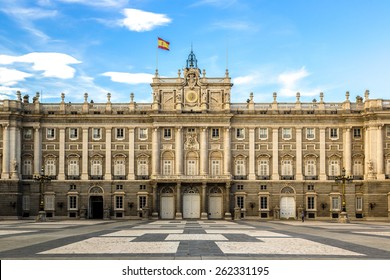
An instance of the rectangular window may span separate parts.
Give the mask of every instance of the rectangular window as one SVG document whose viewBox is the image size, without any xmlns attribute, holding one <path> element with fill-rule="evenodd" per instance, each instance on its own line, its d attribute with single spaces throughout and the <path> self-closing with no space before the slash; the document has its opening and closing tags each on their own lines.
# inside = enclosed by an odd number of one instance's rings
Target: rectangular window
<svg viewBox="0 0 390 280">
<path fill-rule="evenodd" d="M 306 138 L 309 140 L 311 140 L 315 138 L 315 129 L 313 128 L 306 128 Z"/>
<path fill-rule="evenodd" d="M 246 175 L 245 164 L 244 160 L 237 160 L 236 163 L 236 175 L 240 176 L 241 175 Z"/>
<path fill-rule="evenodd" d="M 146 190 L 146 185 L 140 185 L 140 188 L 138 189 L 142 190 Z"/>
<path fill-rule="evenodd" d="M 69 138 L 73 140 L 77 139 L 78 137 L 78 129 L 76 128 L 70 128 L 69 131 Z"/>
<path fill-rule="evenodd" d="M 101 138 L 101 128 L 93 128 L 93 131 L 92 136 L 94 140 L 102 139 Z"/>
<path fill-rule="evenodd" d="M 267 190 L 267 185 L 260 185 L 260 190 Z"/>
<path fill-rule="evenodd" d="M 92 160 L 91 171 L 91 175 L 94 176 L 102 176 L 102 164 L 100 160 Z"/>
<path fill-rule="evenodd" d="M 244 139 L 245 135 L 245 131 L 244 128 L 236 128 L 236 138 L 239 139 Z"/>
<path fill-rule="evenodd" d="M 315 197 L 307 197 L 307 209 L 310 210 L 315 210 Z"/>
<path fill-rule="evenodd" d="M 194 133 L 195 132 L 195 128 L 188 128 L 187 131 L 189 133 Z"/>
<path fill-rule="evenodd" d="M 261 197 L 260 198 L 260 209 L 263 210 L 268 210 L 268 198 L 269 197 L 263 196 Z"/>
<path fill-rule="evenodd" d="M 172 173 L 172 161 L 170 160 L 164 160 L 163 163 L 163 175 L 171 175 Z"/>
<path fill-rule="evenodd" d="M 137 170 L 137 174 L 140 176 L 147 176 L 148 174 L 148 161 L 146 160 L 139 160 L 138 163 Z"/>
<path fill-rule="evenodd" d="M 114 161 L 114 175 L 117 176 L 124 176 L 125 174 L 125 160 L 123 159 L 118 159 Z"/>
<path fill-rule="evenodd" d="M 172 135 L 171 130 L 171 128 L 164 128 L 164 139 L 171 139 Z"/>
<path fill-rule="evenodd" d="M 116 131 L 116 139 L 124 139 L 124 128 L 117 128 Z"/>
<path fill-rule="evenodd" d="M 212 138 L 214 139 L 218 139 L 219 137 L 219 128 L 213 128 L 212 131 Z"/>
<path fill-rule="evenodd" d="M 242 185 L 237 185 L 237 190 L 243 190 L 244 188 L 244 186 Z"/>
<path fill-rule="evenodd" d="M 311 184 L 307 186 L 307 190 L 310 191 L 314 191 L 314 185 Z"/>
<path fill-rule="evenodd" d="M 69 160 L 68 171 L 68 175 L 73 176 L 78 176 L 79 174 L 79 169 L 78 160 L 72 159 Z"/>
<path fill-rule="evenodd" d="M 148 138 L 148 132 L 147 128 L 139 128 L 139 138 L 140 140 L 144 140 Z"/>
<path fill-rule="evenodd" d="M 356 197 L 356 211 L 362 211 L 363 209 L 363 198 L 361 197 Z"/>
<path fill-rule="evenodd" d="M 196 168 L 196 161 L 194 160 L 188 160 L 187 163 L 187 175 L 197 175 Z"/>
<path fill-rule="evenodd" d="M 331 200 L 332 204 L 332 208 L 331 210 L 335 211 L 339 211 L 340 209 L 340 198 L 338 197 L 332 197 Z"/>
<path fill-rule="evenodd" d="M 124 199 L 123 196 L 115 196 L 115 209 L 123 209 L 123 203 Z"/>
<path fill-rule="evenodd" d="M 259 138 L 262 140 L 266 140 L 268 137 L 268 128 L 259 128 Z"/>
<path fill-rule="evenodd" d="M 123 190 L 123 185 L 118 185 L 120 184 L 116 185 L 116 190 Z"/>
<path fill-rule="evenodd" d="M 291 139 L 292 137 L 292 129 L 290 128 L 282 128 L 282 138 L 285 140 Z"/>
<path fill-rule="evenodd" d="M 354 128 L 353 131 L 353 137 L 359 139 L 361 138 L 361 128 Z"/>
<path fill-rule="evenodd" d="M 330 131 L 330 139 L 338 139 L 338 128 L 331 128 Z"/>
<path fill-rule="evenodd" d="M 269 167 L 268 169 L 269 161 L 267 160 L 260 160 L 259 163 L 259 176 L 268 176 L 269 174 Z"/>
<path fill-rule="evenodd" d="M 77 196 L 68 196 L 68 209 L 71 210 L 76 210 L 78 209 L 77 200 Z"/>
<path fill-rule="evenodd" d="M 47 128 L 46 131 L 47 139 L 54 139 L 55 137 L 55 129 L 53 128 Z"/>
<path fill-rule="evenodd" d="M 49 159 L 46 161 L 45 170 L 45 175 L 50 176 L 56 176 L 56 167 L 55 160 L 53 159 Z"/>
<path fill-rule="evenodd" d="M 145 196 L 139 196 L 138 201 L 138 210 L 142 210 L 147 204 L 147 197 Z"/>
<path fill-rule="evenodd" d="M 30 128 L 25 128 L 23 131 L 23 136 L 24 140 L 31 140 L 32 138 L 32 129 Z"/>
<path fill-rule="evenodd" d="M 386 137 L 390 138 L 390 125 L 387 125 L 386 128 Z"/>
<path fill-rule="evenodd" d="M 220 175 L 221 171 L 220 170 L 220 161 L 218 160 L 212 160 L 211 163 L 211 175 L 214 176 Z"/>
<path fill-rule="evenodd" d="M 245 208 L 244 203 L 244 196 L 237 196 L 236 199 L 237 207 L 239 207 L 241 209 Z"/>
</svg>

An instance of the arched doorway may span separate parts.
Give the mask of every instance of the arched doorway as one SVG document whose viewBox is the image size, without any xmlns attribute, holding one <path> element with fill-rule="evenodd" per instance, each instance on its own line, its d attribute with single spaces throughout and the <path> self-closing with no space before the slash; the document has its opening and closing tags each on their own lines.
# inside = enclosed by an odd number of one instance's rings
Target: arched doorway
<svg viewBox="0 0 390 280">
<path fill-rule="evenodd" d="M 89 213 L 88 217 L 91 219 L 103 219 L 103 203 L 104 205 L 103 196 L 103 190 L 102 188 L 98 186 L 93 186 L 89 191 L 89 209 L 88 213 Z"/>
<path fill-rule="evenodd" d="M 293 188 L 289 186 L 285 186 L 281 191 L 280 206 L 280 218 L 283 219 L 296 219 L 296 207 L 295 192 Z"/>
<path fill-rule="evenodd" d="M 174 197 L 174 192 L 172 187 L 165 187 L 161 189 L 160 204 L 160 213 L 161 219 L 174 219 L 175 214 L 175 210 L 174 203 L 175 202 Z"/>
<path fill-rule="evenodd" d="M 199 190 L 195 187 L 188 187 L 184 190 L 183 199 L 183 218 L 197 219 L 200 218 L 200 195 Z"/>
<path fill-rule="evenodd" d="M 208 206 L 209 218 L 212 219 L 222 219 L 223 215 L 223 193 L 220 187 L 212 187 L 209 192 L 209 198 L 208 202 L 209 202 Z"/>
</svg>

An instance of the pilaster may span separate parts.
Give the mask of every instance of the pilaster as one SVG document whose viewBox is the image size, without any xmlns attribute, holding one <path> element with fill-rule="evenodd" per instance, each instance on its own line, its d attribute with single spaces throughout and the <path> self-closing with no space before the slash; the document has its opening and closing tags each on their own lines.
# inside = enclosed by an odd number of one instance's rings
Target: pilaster
<svg viewBox="0 0 390 280">
<path fill-rule="evenodd" d="M 65 180 L 65 128 L 60 128 L 59 131 L 59 167 L 58 180 Z"/>
<path fill-rule="evenodd" d="M 319 179 L 321 180 L 325 180 L 327 179 L 326 174 L 326 129 L 324 128 L 320 128 L 320 172 Z"/>
<path fill-rule="evenodd" d="M 82 148 L 82 172 L 81 179 L 84 180 L 88 180 L 88 130 L 90 129 L 86 128 L 83 128 Z"/>
<path fill-rule="evenodd" d="M 249 131 L 249 174 L 248 179 L 251 180 L 256 180 L 255 169 L 255 128 L 250 128 Z"/>
<path fill-rule="evenodd" d="M 134 142 L 135 140 L 135 129 L 133 128 L 129 128 L 129 134 L 128 132 L 129 140 L 129 161 L 128 166 L 129 166 L 127 179 L 130 180 L 134 180 L 135 178 L 135 166 L 134 164 L 135 160 L 135 156 L 134 152 L 135 146 Z"/>
<path fill-rule="evenodd" d="M 278 142 L 278 133 L 279 129 L 277 128 L 273 128 L 272 133 L 272 148 L 273 152 L 272 161 L 272 180 L 279 180 L 279 168 L 278 149 L 279 151 Z"/>
<path fill-rule="evenodd" d="M 106 129 L 106 141 L 105 160 L 105 172 L 104 179 L 107 180 L 111 180 L 112 178 L 112 174 L 111 170 L 112 166 L 111 153 L 111 144 L 112 140 L 111 137 L 112 133 L 112 129 L 113 128 L 109 127 L 107 128 Z"/>
<path fill-rule="evenodd" d="M 296 128 L 296 180 L 303 180 L 302 167 L 302 128 L 298 127 L 300 128 Z"/>
</svg>

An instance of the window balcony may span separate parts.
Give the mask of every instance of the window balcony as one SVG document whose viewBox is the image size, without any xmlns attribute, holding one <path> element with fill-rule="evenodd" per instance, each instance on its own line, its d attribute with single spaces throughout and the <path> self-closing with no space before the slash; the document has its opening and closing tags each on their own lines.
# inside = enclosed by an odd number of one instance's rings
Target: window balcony
<svg viewBox="0 0 390 280">
<path fill-rule="evenodd" d="M 282 175 L 281 177 L 280 175 L 280 180 L 294 180 L 294 176 L 292 175 Z"/>
<path fill-rule="evenodd" d="M 22 175 L 22 179 L 27 180 L 33 179 L 33 175 Z"/>
<path fill-rule="evenodd" d="M 103 180 L 103 175 L 90 175 L 89 178 L 91 180 Z"/>
<path fill-rule="evenodd" d="M 236 180 L 247 180 L 247 176 L 245 175 L 239 175 L 237 176 L 233 176 L 233 179 Z"/>
<path fill-rule="evenodd" d="M 335 179 L 339 176 L 327 176 L 327 180 L 333 180 L 331 181 L 337 180 Z"/>
<path fill-rule="evenodd" d="M 307 180 L 318 180 L 318 176 L 304 176 L 304 179 Z"/>
<path fill-rule="evenodd" d="M 80 175 L 67 175 L 66 178 L 66 180 L 80 180 Z"/>
<path fill-rule="evenodd" d="M 268 175 L 259 175 L 255 178 L 257 178 L 257 180 L 270 180 L 270 176 Z"/>
<path fill-rule="evenodd" d="M 148 175 L 137 175 L 136 178 L 136 180 L 149 180 L 150 178 L 150 176 Z"/>
<path fill-rule="evenodd" d="M 126 175 L 114 175 L 113 178 L 113 180 L 126 180 Z"/>
<path fill-rule="evenodd" d="M 364 180 L 364 176 L 362 175 L 354 175 L 353 178 L 353 180 Z"/>
</svg>

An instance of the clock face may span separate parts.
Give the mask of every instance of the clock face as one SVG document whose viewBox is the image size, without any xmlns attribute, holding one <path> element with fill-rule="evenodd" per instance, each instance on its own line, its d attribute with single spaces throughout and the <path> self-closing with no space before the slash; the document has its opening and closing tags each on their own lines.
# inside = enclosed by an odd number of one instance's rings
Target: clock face
<svg viewBox="0 0 390 280">
<path fill-rule="evenodd" d="M 188 91 L 186 94 L 186 101 L 190 103 L 196 102 L 198 97 L 197 98 L 197 93 L 194 91 Z"/>
</svg>

